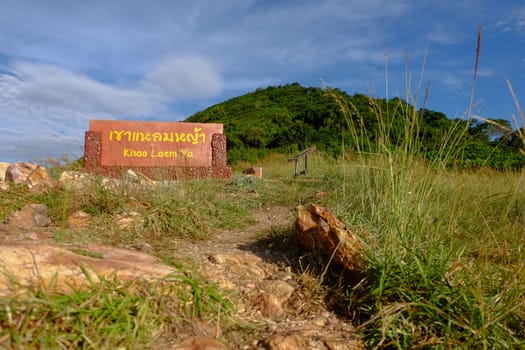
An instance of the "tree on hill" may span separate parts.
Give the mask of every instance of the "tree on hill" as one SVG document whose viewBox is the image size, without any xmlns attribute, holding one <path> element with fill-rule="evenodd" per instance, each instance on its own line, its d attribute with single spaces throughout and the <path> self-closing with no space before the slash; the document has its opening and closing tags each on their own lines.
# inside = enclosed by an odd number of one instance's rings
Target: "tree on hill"
<svg viewBox="0 0 525 350">
<path fill-rule="evenodd" d="M 314 87 L 304 87 L 297 83 L 280 86 L 272 86 L 239 96 L 210 107 L 187 118 L 187 122 L 211 122 L 222 123 L 228 139 L 228 155 L 230 164 L 242 160 L 254 163 L 269 151 L 293 153 L 313 145 L 326 154 L 333 156 L 340 155 L 343 143 L 346 149 L 353 148 L 374 153 L 380 143 L 396 147 L 414 135 L 418 140 L 416 154 L 428 158 L 440 157 L 444 142 L 451 139 L 457 140 L 448 144 L 449 150 L 461 154 L 453 165 L 460 167 L 472 167 L 487 166 L 500 169 L 507 168 L 519 169 L 525 164 L 525 157 L 517 151 L 523 144 L 512 140 L 512 134 L 498 132 L 490 123 L 475 122 L 448 119 L 443 113 L 424 109 L 415 112 L 410 104 L 399 98 L 389 100 L 372 98 L 362 94 L 349 95 L 338 89 L 326 90 Z M 406 119 L 410 117 L 418 118 L 414 124 L 418 130 L 407 130 Z"/>
</svg>

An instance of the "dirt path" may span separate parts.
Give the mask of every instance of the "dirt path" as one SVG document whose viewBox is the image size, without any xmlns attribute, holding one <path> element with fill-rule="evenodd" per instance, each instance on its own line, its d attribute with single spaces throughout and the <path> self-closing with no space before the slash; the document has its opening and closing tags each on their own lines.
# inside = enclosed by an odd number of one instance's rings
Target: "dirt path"
<svg viewBox="0 0 525 350">
<path fill-rule="evenodd" d="M 212 325 L 211 333 L 197 330 L 196 335 L 203 337 L 219 337 L 229 349 L 360 349 L 364 348 L 357 336 L 352 324 L 338 317 L 326 305 L 324 288 L 319 282 L 318 277 L 306 272 L 307 266 L 300 267 L 301 253 L 294 238 L 293 227 L 295 216 L 294 211 L 284 207 L 271 207 L 254 211 L 253 216 L 255 223 L 246 229 L 218 232 L 212 240 L 193 243 L 181 240 L 177 245 L 177 257 L 192 262 L 205 277 L 217 283 L 230 293 L 230 297 L 237 309 L 236 317 L 243 322 L 253 326 L 249 329 L 229 330 L 216 334 L 221 325 Z"/>
</svg>

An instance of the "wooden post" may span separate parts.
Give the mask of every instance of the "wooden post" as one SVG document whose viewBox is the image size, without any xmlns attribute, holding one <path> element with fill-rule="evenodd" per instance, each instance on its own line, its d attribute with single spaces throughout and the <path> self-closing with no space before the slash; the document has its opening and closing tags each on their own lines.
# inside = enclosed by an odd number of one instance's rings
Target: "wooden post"
<svg viewBox="0 0 525 350">
<path fill-rule="evenodd" d="M 308 154 L 305 154 L 305 158 L 304 162 L 305 162 L 304 174 L 307 174 L 308 172 Z"/>
<path fill-rule="evenodd" d="M 288 159 L 289 162 L 294 161 L 295 163 L 294 172 L 294 176 L 296 176 L 300 174 L 307 174 L 308 170 L 308 155 L 316 150 L 316 146 L 313 146 L 309 148 L 302 151 Z M 299 161 L 301 157 L 304 157 L 304 170 L 300 172 L 298 171 L 298 167 Z"/>
</svg>

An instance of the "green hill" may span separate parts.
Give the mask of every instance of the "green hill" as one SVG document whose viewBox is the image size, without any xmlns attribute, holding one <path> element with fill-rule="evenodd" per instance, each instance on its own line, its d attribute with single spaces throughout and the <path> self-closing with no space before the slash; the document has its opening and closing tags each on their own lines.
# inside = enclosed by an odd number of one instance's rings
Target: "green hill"
<svg viewBox="0 0 525 350">
<path fill-rule="evenodd" d="M 517 151 L 522 145 L 514 134 L 504 134 L 492 124 L 478 121 L 452 120 L 442 113 L 425 109 L 415 111 L 413 106 L 398 98 L 388 100 L 371 98 L 361 94 L 351 96 L 337 89 L 329 90 L 313 87 L 304 87 L 297 83 L 263 88 L 212 106 L 187 118 L 186 122 L 215 122 L 224 124 L 224 131 L 228 138 L 228 155 L 230 164 L 240 160 L 255 162 L 269 151 L 293 153 L 312 145 L 329 155 L 336 156 L 341 154 L 342 144 L 348 149 L 373 152 L 379 147 L 399 147 L 409 136 L 417 141 L 410 146 L 418 148 L 413 151 L 428 159 L 434 159 L 443 155 L 443 144 L 447 147 L 446 151 L 455 153 L 454 166 L 464 167 L 521 168 L 525 163 L 525 158 Z M 408 124 L 406 118 L 416 118 Z M 507 121 L 497 121 L 507 126 Z"/>
</svg>

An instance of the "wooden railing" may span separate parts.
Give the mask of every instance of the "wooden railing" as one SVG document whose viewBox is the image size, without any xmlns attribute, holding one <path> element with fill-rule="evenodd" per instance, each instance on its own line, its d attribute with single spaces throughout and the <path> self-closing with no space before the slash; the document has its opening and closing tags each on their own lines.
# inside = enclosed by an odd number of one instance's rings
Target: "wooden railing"
<svg viewBox="0 0 525 350">
<path fill-rule="evenodd" d="M 288 163 L 289 162 L 295 161 L 295 165 L 294 176 L 307 174 L 308 170 L 308 155 L 313 152 L 317 150 L 316 146 L 312 146 L 312 147 L 306 149 L 293 156 L 288 159 Z M 298 171 L 298 167 L 299 161 L 301 157 L 304 157 L 304 170 L 300 171 Z"/>
</svg>

